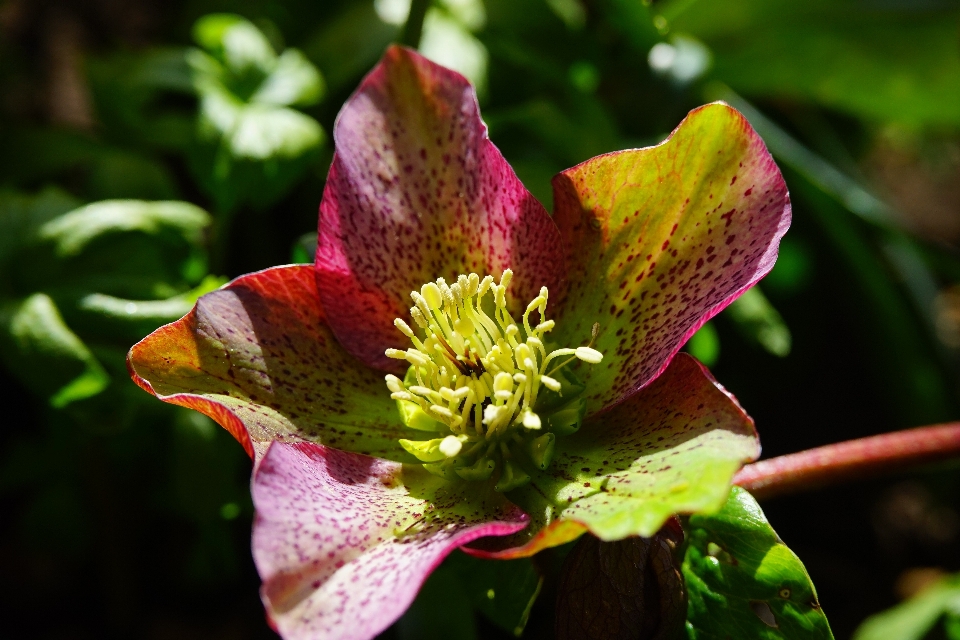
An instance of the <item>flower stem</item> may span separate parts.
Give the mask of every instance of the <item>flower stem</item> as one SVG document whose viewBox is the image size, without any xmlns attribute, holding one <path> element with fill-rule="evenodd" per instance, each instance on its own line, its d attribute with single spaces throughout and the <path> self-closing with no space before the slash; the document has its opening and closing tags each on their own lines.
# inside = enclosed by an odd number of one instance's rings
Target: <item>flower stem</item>
<svg viewBox="0 0 960 640">
<path fill-rule="evenodd" d="M 833 484 L 906 469 L 937 461 L 960 457 L 960 422 L 911 429 L 833 444 L 757 462 L 746 466 L 735 476 L 734 483 L 750 491 L 756 498 L 761 500 Z"/>
<path fill-rule="evenodd" d="M 421 38 L 424 20 L 428 9 L 432 0 L 411 0 L 410 8 L 406 22 L 401 35 L 401 43 L 412 48 L 418 48 Z"/>
</svg>

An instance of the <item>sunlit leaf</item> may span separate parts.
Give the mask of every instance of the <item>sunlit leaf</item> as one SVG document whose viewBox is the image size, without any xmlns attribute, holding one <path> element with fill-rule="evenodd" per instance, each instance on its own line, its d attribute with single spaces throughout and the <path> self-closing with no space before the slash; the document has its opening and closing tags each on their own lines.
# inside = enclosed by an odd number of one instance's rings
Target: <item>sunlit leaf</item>
<svg viewBox="0 0 960 640">
<path fill-rule="evenodd" d="M 280 105 L 306 105 L 313 104 L 320 100 L 324 90 L 323 79 L 315 66 L 297 49 L 289 49 L 279 56 L 273 69 L 251 98 L 251 102 Z"/>
<path fill-rule="evenodd" d="M 235 157 L 257 160 L 266 160 L 271 158 L 286 159 L 294 159 L 317 147 L 323 139 L 323 131 L 316 121 L 305 115 L 291 109 L 256 105 L 254 104 L 242 110 L 234 124 L 230 137 L 230 147 Z"/>
<path fill-rule="evenodd" d="M 258 207 L 267 206 L 281 196 L 306 168 L 324 139 L 323 130 L 314 119 L 287 106 L 315 104 L 323 95 L 324 83 L 319 71 L 298 49 L 288 49 L 278 56 L 265 36 L 249 21 L 230 13 L 203 17 L 195 26 L 195 38 L 207 52 L 195 48 L 186 57 L 192 69 L 194 87 L 200 99 L 198 118 L 199 143 L 190 154 L 190 166 L 203 187 L 214 196 L 219 212 L 230 212 L 244 201 Z"/>
<path fill-rule="evenodd" d="M 195 40 L 202 46 L 213 53 L 235 73 L 243 73 L 253 66 L 265 72 L 275 62 L 276 54 L 267 38 L 251 23 L 240 16 L 232 14 L 210 14 L 203 17 L 194 25 L 193 34 Z"/>
<path fill-rule="evenodd" d="M 152 235 L 170 231 L 182 237 L 189 243 L 199 244 L 202 238 L 202 232 L 210 223 L 209 215 L 197 206 L 184 202 L 166 201 L 152 202 L 132 200 L 100 201 L 67 213 L 43 225 L 38 232 L 39 240 L 53 243 L 57 255 L 64 258 L 79 255 L 92 241 L 109 234 L 136 231 Z"/>
<path fill-rule="evenodd" d="M 95 337 L 113 340 L 137 341 L 161 325 L 173 322 L 190 312 L 199 297 L 224 285 L 227 279 L 208 275 L 196 288 L 170 298 L 155 300 L 134 300 L 98 293 L 89 293 L 69 301 L 73 304 L 63 311 L 72 325 L 86 337 Z"/>
<path fill-rule="evenodd" d="M 725 505 L 718 514 L 692 516 L 685 528 L 689 543 L 683 563 L 683 573 L 688 592 L 687 631 L 690 640 L 725 640 L 729 638 L 748 638 L 760 640 L 832 640 L 833 636 L 819 603 L 811 580 L 799 558 L 779 539 L 752 496 L 744 490 L 734 487 Z"/>
</svg>

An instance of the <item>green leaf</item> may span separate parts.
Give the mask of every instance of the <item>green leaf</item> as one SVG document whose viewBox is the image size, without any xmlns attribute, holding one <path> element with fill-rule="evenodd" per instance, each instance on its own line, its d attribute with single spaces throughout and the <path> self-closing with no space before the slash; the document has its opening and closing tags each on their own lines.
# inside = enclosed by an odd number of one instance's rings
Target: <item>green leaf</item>
<svg viewBox="0 0 960 640">
<path fill-rule="evenodd" d="M 53 300 L 47 295 L 38 293 L 20 302 L 8 304 L 0 312 L 0 353 L 7 368 L 31 390 L 48 398 L 53 407 L 61 408 L 75 401 L 93 396 L 104 390 L 109 383 L 109 377 L 85 344 L 65 324 Z"/>
<path fill-rule="evenodd" d="M 277 60 L 273 69 L 251 98 L 251 102 L 284 106 L 293 105 L 310 105 L 319 102 L 325 89 L 322 77 L 317 69 L 298 49 L 287 49 Z"/>
<path fill-rule="evenodd" d="M 525 627 L 532 607 L 542 588 L 543 578 L 530 558 L 506 561 L 478 559 L 463 553 L 453 552 L 431 575 L 420 591 L 415 602 L 399 622 L 398 629 L 401 638 L 421 639 L 476 638 L 474 615 L 477 611 L 509 634 L 520 637 Z"/>
<path fill-rule="evenodd" d="M 708 367 L 713 367 L 719 359 L 721 346 L 719 336 L 713 324 L 709 322 L 705 324 L 691 337 L 686 346 L 686 350 L 692 355 Z"/>
<path fill-rule="evenodd" d="M 866 119 L 893 121 L 913 125 L 960 125 L 960 61 L 956 40 L 957 10 L 948 2 L 940 6 L 905 2 L 900 9 L 863 6 L 855 10 L 853 3 L 818 0 L 798 3 L 787 0 L 751 0 L 737 3 L 736 8 L 721 0 L 704 0 L 694 3 L 675 0 L 662 9 L 673 31 L 686 31 L 703 40 L 714 51 L 715 75 L 749 97 L 810 100 Z"/>
<path fill-rule="evenodd" d="M 461 553 L 454 553 L 445 561 L 443 568 L 457 575 L 472 606 L 505 631 L 519 637 L 525 628 L 531 609 L 543 586 L 543 578 L 531 559 L 507 560 L 485 560 Z"/>
<path fill-rule="evenodd" d="M 233 156 L 239 159 L 247 159 L 263 161 L 270 159 L 295 159 L 320 146 L 324 138 L 323 130 L 315 120 L 295 110 L 267 105 L 252 104 L 239 112 L 229 136 L 229 145 Z"/>
<path fill-rule="evenodd" d="M 784 357 L 790 353 L 792 341 L 791 334 L 779 313 L 772 305 L 757 286 L 745 292 L 731 304 L 726 313 L 745 337 L 749 340 L 757 343 L 771 354 L 780 357 Z"/>
<path fill-rule="evenodd" d="M 156 235 L 166 231 L 172 231 L 191 244 L 197 245 L 201 243 L 204 229 L 210 224 L 210 217 L 205 211 L 187 202 L 167 201 L 112 200 L 97 202 L 77 209 L 52 220 L 39 229 L 38 239 L 53 244 L 58 257 L 66 258 L 78 255 L 93 241 L 105 235 L 135 231 Z"/>
<path fill-rule="evenodd" d="M 433 572 L 422 586 L 415 601 L 397 622 L 396 628 L 399 640 L 446 640 L 452 638 L 459 640 L 476 640 L 478 636 L 470 600 L 465 591 L 464 584 L 456 574 L 446 568 L 446 564 Z"/>
<path fill-rule="evenodd" d="M 386 47 L 399 36 L 398 28 L 379 19 L 372 3 L 349 3 L 340 12 L 319 26 L 318 32 L 302 46 L 308 57 L 319 64 L 332 90 L 340 91 L 348 88 L 373 66 Z"/>
<path fill-rule="evenodd" d="M 190 312 L 199 297 L 220 287 L 227 282 L 225 278 L 207 275 L 197 287 L 182 294 L 159 300 L 133 300 L 97 293 L 91 293 L 69 299 L 69 304 L 62 305 L 67 320 L 84 336 L 123 342 L 127 345 L 142 338 L 160 326 L 175 321 Z"/>
<path fill-rule="evenodd" d="M 316 120 L 287 106 L 314 104 L 320 100 L 325 89 L 323 79 L 316 67 L 297 49 L 288 49 L 277 57 L 266 38 L 253 24 L 238 16 L 218 14 L 200 19 L 195 28 L 195 38 L 209 53 L 194 49 L 186 55 L 192 71 L 194 87 L 200 99 L 198 118 L 198 143 L 189 154 L 190 167 L 203 188 L 213 196 L 220 212 L 229 212 L 247 201 L 258 208 L 267 206 L 283 195 L 316 157 L 314 153 L 324 141 L 324 132 Z"/>
<path fill-rule="evenodd" d="M 23 195 L 7 190 L 0 192 L 0 263 L 13 254 L 20 245 L 25 242 L 44 224 L 62 214 L 76 208 L 79 204 L 75 198 L 55 187 L 48 187 L 35 196 Z"/>
<path fill-rule="evenodd" d="M 960 610 L 960 573 L 945 578 L 925 589 L 909 600 L 897 606 L 868 618 L 855 632 L 852 640 L 919 640 L 932 630 L 937 622 L 946 616 L 945 622 L 948 629 L 948 637 L 955 638 L 957 615 Z"/>
<path fill-rule="evenodd" d="M 238 15 L 230 14 L 210 14 L 199 19 L 194 26 L 193 35 L 196 42 L 206 49 L 212 52 L 234 73 L 243 73 L 252 67 L 267 71 L 276 59 L 276 54 L 268 39 L 252 23 Z"/>
<path fill-rule="evenodd" d="M 827 620 L 820 607 L 814 587 L 801 561 L 777 536 L 754 499 L 746 490 L 734 487 L 725 505 L 718 514 L 692 516 L 686 529 L 688 545 L 683 563 L 683 572 L 688 592 L 687 630 L 690 640 L 745 638 L 761 640 L 808 640 L 833 638 Z"/>
<path fill-rule="evenodd" d="M 209 215 L 189 203 L 168 202 L 106 201 L 92 204 L 59 216 L 42 225 L 11 259 L 7 272 L 14 296 L 25 296 L 37 291 L 46 291 L 59 301 L 92 292 L 134 299 L 154 299 L 174 296 L 197 284 L 206 272 L 206 258 L 203 246 Z"/>
</svg>

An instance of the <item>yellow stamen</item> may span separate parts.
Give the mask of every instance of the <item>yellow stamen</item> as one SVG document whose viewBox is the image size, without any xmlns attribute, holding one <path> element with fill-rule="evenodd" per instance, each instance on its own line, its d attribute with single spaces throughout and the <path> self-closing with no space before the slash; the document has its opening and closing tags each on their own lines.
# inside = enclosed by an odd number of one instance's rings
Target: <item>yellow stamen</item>
<svg viewBox="0 0 960 640">
<path fill-rule="evenodd" d="M 496 285 L 490 275 L 481 279 L 477 274 L 459 275 L 450 286 L 442 277 L 410 293 L 414 304 L 410 311 L 415 328 L 400 318 L 395 320 L 396 327 L 414 345 L 406 350 L 387 349 L 386 356 L 409 362 L 411 369 L 405 381 L 389 374 L 385 380 L 393 398 L 416 404 L 431 418 L 446 426 L 451 434 L 430 449 L 430 455 L 462 459 L 486 448 L 488 454 L 501 450 L 503 459 L 510 457 L 510 448 L 533 437 L 541 438 L 547 423 L 536 411 L 536 403 L 542 387 L 560 394 L 562 385 L 555 375 L 557 370 L 576 359 L 589 364 L 598 364 L 604 356 L 590 346 L 547 350 L 545 337 L 556 325 L 545 317 L 549 294 L 546 287 L 527 305 L 518 323 L 507 309 L 507 292 L 513 273 L 507 268 Z M 570 357 L 548 372 L 547 367 L 555 358 Z M 531 318 L 535 311 L 539 317 L 535 324 Z M 475 443 L 463 449 L 465 442 Z"/>
</svg>

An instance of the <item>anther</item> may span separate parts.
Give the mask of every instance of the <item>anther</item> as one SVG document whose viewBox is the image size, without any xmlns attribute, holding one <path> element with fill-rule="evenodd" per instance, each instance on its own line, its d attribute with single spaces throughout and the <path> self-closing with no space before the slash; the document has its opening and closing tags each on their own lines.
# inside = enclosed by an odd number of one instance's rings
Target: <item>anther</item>
<svg viewBox="0 0 960 640">
<path fill-rule="evenodd" d="M 441 416 L 447 419 L 453 419 L 454 417 L 453 413 L 447 408 L 439 405 L 434 404 L 430 406 L 430 410 L 437 415 Z"/>
<path fill-rule="evenodd" d="M 525 313 L 527 314 L 531 313 L 536 309 L 542 305 L 546 303 L 546 298 L 541 293 L 541 295 L 533 299 L 527 306 Z"/>
<path fill-rule="evenodd" d="M 602 353 L 590 347 L 582 346 L 575 349 L 575 356 L 581 360 L 590 364 L 596 364 L 601 362 L 603 357 Z"/>
<path fill-rule="evenodd" d="M 559 392 L 561 388 L 561 383 L 555 379 L 545 375 L 540 376 L 540 382 L 548 389 L 555 392 Z"/>
<path fill-rule="evenodd" d="M 548 320 L 543 322 L 542 322 L 535 327 L 535 331 L 539 333 L 545 333 L 551 331 L 555 326 L 555 320 Z"/>
<path fill-rule="evenodd" d="M 468 281 L 468 286 L 464 287 L 465 294 L 468 296 L 472 296 L 477 294 L 479 286 L 480 280 L 479 276 L 475 273 L 470 273 L 467 279 Z"/>
<path fill-rule="evenodd" d="M 415 335 L 413 331 L 405 321 L 397 317 L 394 321 L 395 326 L 410 339 L 414 339 Z"/>
<path fill-rule="evenodd" d="M 490 288 L 493 281 L 493 277 L 487 274 L 483 279 L 478 285 L 477 298 L 480 299 L 485 295 Z"/>
<path fill-rule="evenodd" d="M 538 414 L 526 407 L 521 413 L 521 421 L 524 427 L 528 429 L 532 429 L 536 430 L 541 428 L 541 420 Z"/>
<path fill-rule="evenodd" d="M 507 399 L 512 395 L 513 387 L 513 380 L 509 373 L 501 372 L 496 374 L 494 381 L 494 390 L 497 397 L 501 399 Z M 501 394 L 505 394 L 507 395 L 503 398 L 501 398 Z"/>
<path fill-rule="evenodd" d="M 442 453 L 448 458 L 454 457 L 459 454 L 462 448 L 462 443 L 456 436 L 450 435 L 442 440 L 438 447 L 441 453 Z"/>
<path fill-rule="evenodd" d="M 397 376 L 390 374 L 384 376 L 389 390 L 394 393 L 401 392 L 405 390 L 402 382 Z"/>
<path fill-rule="evenodd" d="M 454 329 L 462 336 L 471 336 L 475 331 L 475 326 L 472 321 L 465 317 L 459 317 L 454 323 Z"/>
<path fill-rule="evenodd" d="M 425 318 L 429 318 L 431 315 L 431 309 L 424 296 L 417 292 L 414 291 L 410 294 L 417 308 L 418 308 Z"/>
<path fill-rule="evenodd" d="M 420 328 L 424 329 L 428 329 L 428 324 L 424 315 L 420 309 L 416 307 L 410 309 L 411 316 L 414 321 Z"/>
<path fill-rule="evenodd" d="M 418 366 L 425 366 L 431 361 L 426 355 L 415 349 L 410 348 L 404 353 L 405 359 L 412 364 Z M 388 357 L 395 357 L 387 353 Z"/>
<path fill-rule="evenodd" d="M 433 282 L 430 282 L 423 285 L 421 289 L 420 294 L 425 301 L 430 312 L 441 308 L 443 303 L 443 296 L 440 289 L 437 284 Z"/>
</svg>

